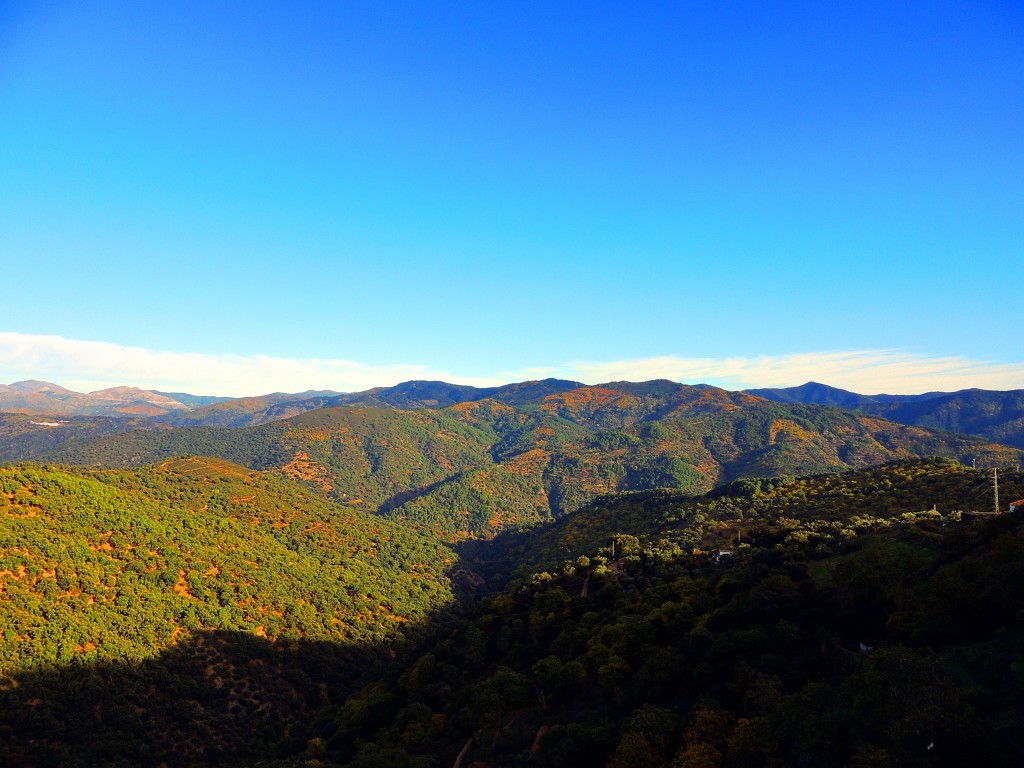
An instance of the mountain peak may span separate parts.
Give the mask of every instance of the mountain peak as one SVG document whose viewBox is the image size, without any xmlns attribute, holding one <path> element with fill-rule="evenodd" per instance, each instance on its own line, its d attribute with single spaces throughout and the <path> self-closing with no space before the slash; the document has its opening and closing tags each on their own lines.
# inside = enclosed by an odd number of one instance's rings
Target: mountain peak
<svg viewBox="0 0 1024 768">
<path fill-rule="evenodd" d="M 9 384 L 9 388 L 26 394 L 65 394 L 69 395 L 74 394 L 72 391 L 53 383 L 39 380 L 30 379 Z"/>
<path fill-rule="evenodd" d="M 814 381 L 809 381 L 802 385 L 785 388 L 768 388 L 743 390 L 748 394 L 779 402 L 837 406 L 847 408 L 857 408 L 867 403 L 874 403 L 873 398 Z"/>
</svg>

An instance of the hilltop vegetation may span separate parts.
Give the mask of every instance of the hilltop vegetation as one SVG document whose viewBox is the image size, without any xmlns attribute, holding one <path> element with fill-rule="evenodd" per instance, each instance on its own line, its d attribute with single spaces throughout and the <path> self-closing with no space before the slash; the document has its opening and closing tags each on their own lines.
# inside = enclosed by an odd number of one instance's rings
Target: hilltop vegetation
<svg viewBox="0 0 1024 768">
<path fill-rule="evenodd" d="M 916 519 L 925 510 L 931 518 L 992 511 L 992 471 L 972 469 L 946 458 L 895 462 L 851 472 L 804 477 L 743 478 L 698 497 L 666 489 L 610 495 L 596 500 L 574 514 L 568 515 L 547 526 L 531 530 L 506 532 L 488 543 L 469 542 L 461 550 L 499 587 L 512 577 L 525 578 L 534 572 L 571 567 L 572 558 L 607 546 L 617 535 L 626 532 L 646 542 L 658 542 L 689 553 L 695 549 L 711 554 L 720 548 L 733 549 L 739 544 L 766 547 L 791 539 L 831 545 L 859 532 L 909 517 Z M 1004 499 L 1024 496 L 1024 474 L 1012 470 L 1000 480 Z"/>
</svg>

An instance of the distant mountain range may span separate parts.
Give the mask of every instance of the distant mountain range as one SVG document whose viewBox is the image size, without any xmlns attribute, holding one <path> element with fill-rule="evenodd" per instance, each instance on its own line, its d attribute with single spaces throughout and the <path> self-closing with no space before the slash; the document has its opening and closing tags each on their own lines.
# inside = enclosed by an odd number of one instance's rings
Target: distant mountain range
<svg viewBox="0 0 1024 768">
<path fill-rule="evenodd" d="M 159 393 L 134 387 L 123 386 L 105 389 L 85 394 L 72 391 L 58 385 L 42 381 L 28 380 L 0 386 L 0 411 L 20 413 L 36 413 L 57 416 L 93 416 L 102 415 L 126 417 L 144 416 L 149 417 L 161 416 L 175 411 L 188 410 L 191 406 L 175 398 Z"/>
<path fill-rule="evenodd" d="M 118 418 L 144 417 L 175 426 L 204 426 L 235 427 L 252 426 L 291 417 L 319 408 L 343 405 L 357 405 L 404 409 L 443 408 L 460 403 L 492 398 L 511 405 L 518 405 L 535 401 L 547 395 L 559 393 L 584 386 L 581 382 L 547 379 L 486 388 L 435 381 L 409 381 L 390 387 L 379 387 L 356 393 L 345 393 L 329 390 L 312 390 L 296 393 L 277 392 L 264 395 L 238 398 L 193 395 L 186 393 L 145 390 L 134 387 L 118 387 L 87 393 L 79 393 L 49 382 L 30 380 L 0 386 L 0 412 L 57 416 L 102 416 Z"/>
<path fill-rule="evenodd" d="M 337 502 L 406 520 L 449 541 L 490 537 L 507 528 L 533 524 L 569 513 L 602 494 L 666 487 L 697 494 L 740 478 L 812 475 L 914 457 L 942 456 L 985 467 L 1014 465 L 1022 459 L 1021 451 L 974 437 L 898 424 L 882 418 L 835 407 L 774 402 L 745 393 L 662 381 L 581 386 L 577 382 L 550 380 L 483 389 L 419 381 L 364 393 L 286 401 L 255 412 L 253 399 L 214 404 L 160 418 L 67 417 L 50 423 L 26 414 L 0 415 L 0 461 L 28 459 L 94 467 L 140 467 L 184 456 L 209 456 L 295 480 Z M 206 427 L 198 418 L 189 428 L 173 427 L 167 421 L 203 413 L 234 419 L 234 427 Z"/>
<path fill-rule="evenodd" d="M 414 381 L 352 393 L 321 390 L 231 398 L 118 387 L 82 394 L 48 382 L 32 380 L 0 386 L 0 412 L 70 417 L 77 416 L 146 419 L 157 425 L 182 426 L 247 427 L 273 422 L 325 407 L 344 406 L 370 406 L 401 409 L 442 408 L 489 399 L 515 407 L 541 402 L 544 398 L 587 387 L 578 381 L 548 379 L 484 388 L 434 381 Z M 1024 450 L 1024 390 L 998 391 L 970 389 L 953 392 L 931 392 L 915 395 L 864 395 L 814 382 L 795 387 L 744 390 L 746 395 L 782 403 L 831 406 L 855 410 L 907 425 L 978 436 Z M 630 387 L 680 386 L 668 381 L 643 383 L 615 382 L 597 387 L 627 392 Z"/>
<path fill-rule="evenodd" d="M 484 388 L 433 381 L 409 381 L 390 387 L 380 387 L 356 393 L 312 392 L 293 394 L 276 393 L 263 396 L 242 398 L 200 407 L 188 412 L 169 413 L 161 420 L 176 426 L 205 426 L 236 427 L 253 426 L 292 417 L 319 408 L 339 406 L 368 406 L 399 409 L 444 408 L 466 402 L 474 402 L 489 398 L 508 405 L 517 406 L 540 401 L 544 397 L 586 386 L 579 382 L 555 379 L 545 379 Z"/>
<path fill-rule="evenodd" d="M 745 390 L 749 394 L 779 402 L 838 406 L 876 415 L 904 424 L 980 436 L 990 440 L 1024 449 L 1024 390 L 998 391 L 970 389 L 953 392 L 931 392 L 918 395 L 862 395 L 814 382 L 809 382 L 801 386 L 781 389 L 759 389 Z"/>
<path fill-rule="evenodd" d="M 10 413 L 39 414 L 54 416 L 104 416 L 120 418 L 140 417 L 157 419 L 161 418 L 229 403 L 245 403 L 255 400 L 254 410 L 264 410 L 277 403 L 293 400 L 302 401 L 320 397 L 338 396 L 342 393 L 323 390 L 312 390 L 300 393 L 275 393 L 254 398 L 235 398 L 149 390 L 127 386 L 120 386 L 87 393 L 80 393 L 49 382 L 34 380 L 26 380 L 7 385 L 0 384 L 0 411 Z"/>
</svg>

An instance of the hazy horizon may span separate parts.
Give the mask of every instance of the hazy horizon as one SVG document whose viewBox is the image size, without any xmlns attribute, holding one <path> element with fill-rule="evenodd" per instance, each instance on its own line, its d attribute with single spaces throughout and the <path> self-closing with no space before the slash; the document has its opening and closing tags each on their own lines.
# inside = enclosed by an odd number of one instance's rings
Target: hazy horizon
<svg viewBox="0 0 1024 768">
<path fill-rule="evenodd" d="M 83 394 L 120 386 L 204 396 L 241 397 L 329 390 L 341 393 L 358 392 L 419 379 L 485 387 L 549 378 L 565 379 L 591 385 L 617 381 L 643 381 L 665 379 L 685 384 L 708 384 L 730 390 L 792 387 L 814 382 L 862 394 L 911 394 L 968 389 L 1013 390 L 1024 373 L 1024 366 L 1001 366 L 960 359 L 920 357 L 894 351 L 863 351 L 739 359 L 686 359 L 674 357 L 599 363 L 569 363 L 559 368 L 533 368 L 491 376 L 464 376 L 423 366 L 371 367 L 345 360 L 294 360 L 257 357 L 186 355 L 55 338 L 22 340 L 14 334 L 0 332 L 0 358 L 17 362 L 0 369 L 0 384 L 39 379 Z M 121 378 L 101 378 L 121 372 Z"/>
</svg>

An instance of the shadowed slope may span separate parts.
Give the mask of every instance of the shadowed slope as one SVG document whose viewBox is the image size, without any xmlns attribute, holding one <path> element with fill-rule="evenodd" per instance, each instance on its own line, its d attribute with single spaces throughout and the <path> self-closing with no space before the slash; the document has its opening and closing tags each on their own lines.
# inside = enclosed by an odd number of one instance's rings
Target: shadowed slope
<svg viewBox="0 0 1024 768">
<path fill-rule="evenodd" d="M 1023 558 L 1020 521 L 1009 515 L 974 523 L 949 517 L 949 511 L 987 501 L 987 475 L 946 461 L 906 462 L 845 475 L 802 479 L 742 480 L 701 499 L 659 491 L 602 499 L 544 530 L 459 546 L 497 579 L 522 563 L 507 590 L 492 581 L 461 620 L 439 603 L 408 615 L 422 643 L 417 649 L 391 632 L 375 633 L 387 614 L 362 619 L 335 613 L 347 630 L 324 637 L 302 628 L 317 627 L 316 583 L 304 582 L 299 556 L 344 549 L 364 524 L 359 513 L 331 506 L 343 530 L 309 526 L 324 502 L 295 489 L 280 511 L 274 489 L 288 484 L 222 461 L 187 459 L 140 472 L 99 473 L 18 467 L 0 472 L 0 520 L 18 542 L 5 540 L 2 613 L 40 600 L 38 615 L 58 620 L 49 640 L 60 644 L 65 602 L 77 609 L 91 596 L 113 628 L 124 633 L 138 622 L 138 606 L 158 605 L 171 595 L 195 606 L 211 596 L 232 616 L 232 559 L 245 544 L 231 536 L 233 522 L 244 522 L 263 550 L 248 568 L 274 572 L 275 546 L 286 544 L 288 567 L 255 594 L 273 603 L 273 580 L 288 577 L 285 626 L 273 642 L 247 627 L 197 628 L 141 653 L 104 642 L 25 656 L 0 679 L 0 764 L 23 766 L 161 766 L 453 765 L 458 757 L 500 768 L 527 764 L 645 766 L 712 764 L 954 766 L 979 761 L 1004 768 L 1021 760 L 1018 659 Z M 187 574 L 182 594 L 144 564 L 171 555 L 175 537 L 156 547 L 147 537 L 176 510 L 186 520 L 184 550 L 216 540 L 221 573 Z M 409 550 L 391 549 L 378 537 L 371 560 L 392 581 L 404 552 L 410 585 L 429 580 Z M 727 545 L 742 531 L 744 544 L 728 559 L 699 552 Z M 90 563 L 114 570 L 87 592 Z M 1006 492 L 1024 495 L 1024 478 L 1007 472 Z M 69 588 L 63 562 L 74 565 L 80 584 Z M 89 533 L 93 514 L 101 535 L 68 538 L 73 530 Z M 265 539 L 247 506 L 275 533 Z M 218 506 L 218 490 L 228 493 L 226 510 Z"/>
<path fill-rule="evenodd" d="M 333 756 L 351 766 L 469 763 L 504 768 L 527 765 L 630 767 L 766 765 L 1017 766 L 1024 757 L 1019 666 L 1024 556 L 1021 522 L 1011 515 L 973 521 L 947 515 L 951 510 L 983 500 L 987 476 L 948 462 L 908 462 L 842 476 L 783 481 L 743 481 L 712 496 L 691 500 L 663 492 L 608 497 L 551 526 L 523 535 L 519 554 L 498 541 L 461 546 L 495 568 L 522 558 L 523 569 L 503 593 L 495 584 L 483 587 L 481 603 L 401 671 L 353 696 L 322 731 Z M 743 545 L 720 552 L 741 530 Z M 1018 472 L 1007 480 L 1021 493 L 1024 483 Z"/>
</svg>

